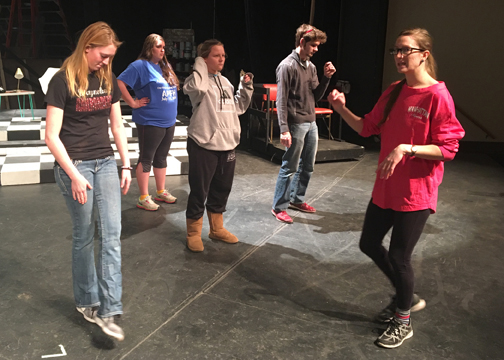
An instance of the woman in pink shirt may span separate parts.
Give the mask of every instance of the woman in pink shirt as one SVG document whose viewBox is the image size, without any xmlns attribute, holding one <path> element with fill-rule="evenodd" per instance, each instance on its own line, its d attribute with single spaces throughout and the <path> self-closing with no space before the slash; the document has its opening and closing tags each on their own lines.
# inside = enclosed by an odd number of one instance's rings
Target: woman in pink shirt
<svg viewBox="0 0 504 360">
<path fill-rule="evenodd" d="M 436 65 L 432 52 L 432 39 L 425 29 L 416 28 L 402 31 L 396 41 L 395 46 L 390 52 L 393 56 L 398 72 L 404 75 L 404 80 L 393 84 L 384 92 L 371 112 L 362 118 L 355 115 L 347 108 L 344 94 L 334 89 L 328 98 L 332 106 L 353 129 L 363 136 L 381 135 L 381 148 L 372 197 L 367 209 L 360 241 L 360 249 L 372 259 L 391 281 L 396 291 L 391 303 L 378 315 L 377 320 L 388 323 L 388 329 L 375 341 L 378 345 L 389 348 L 396 348 L 413 335 L 409 312 L 423 309 L 427 304 L 414 293 L 414 276 L 411 264 L 411 255 L 429 215 L 436 211 L 438 188 L 442 180 L 445 161 L 452 160 L 459 147 L 458 142 L 464 135 L 464 131 L 456 118 L 453 100 L 444 83 L 436 80 Z M 383 237 L 393 227 L 389 250 L 382 245 Z"/>
</svg>

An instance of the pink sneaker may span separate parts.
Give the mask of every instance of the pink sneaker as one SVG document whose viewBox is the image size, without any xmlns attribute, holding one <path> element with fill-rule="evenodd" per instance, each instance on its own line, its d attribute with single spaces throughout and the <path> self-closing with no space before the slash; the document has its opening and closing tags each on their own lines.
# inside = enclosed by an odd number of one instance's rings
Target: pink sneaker
<svg viewBox="0 0 504 360">
<path fill-rule="evenodd" d="M 316 211 L 316 209 L 311 206 L 310 206 L 305 202 L 306 203 L 298 204 L 290 203 L 289 206 L 290 209 L 293 209 L 308 213 L 315 213 Z"/>
<path fill-rule="evenodd" d="M 271 211 L 273 215 L 274 216 L 275 216 L 278 221 L 290 224 L 294 223 L 293 222 L 292 218 L 288 215 L 286 211 L 276 211 L 272 209 Z"/>
</svg>

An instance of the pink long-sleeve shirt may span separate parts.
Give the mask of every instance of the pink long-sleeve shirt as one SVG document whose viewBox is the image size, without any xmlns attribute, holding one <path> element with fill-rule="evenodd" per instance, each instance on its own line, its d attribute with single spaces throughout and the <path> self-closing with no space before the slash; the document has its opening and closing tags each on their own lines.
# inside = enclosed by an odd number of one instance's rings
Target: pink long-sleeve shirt
<svg viewBox="0 0 504 360">
<path fill-rule="evenodd" d="M 445 160 L 428 160 L 409 156 L 405 156 L 397 165 L 392 176 L 386 180 L 381 178 L 377 174 L 372 194 L 373 203 L 384 209 L 391 209 L 397 211 L 413 211 L 430 209 L 432 213 L 436 211 L 438 188 L 442 181 L 444 170 L 444 162 L 453 159 L 459 147 L 459 141 L 465 133 L 456 117 L 453 100 L 444 83 L 440 82 L 429 87 L 417 89 L 404 85 L 391 111 L 388 119 L 381 127 L 377 126 L 383 115 L 388 96 L 396 84 L 392 84 L 382 95 L 371 112 L 363 118 L 363 129 L 359 135 L 366 136 L 381 134 L 380 164 L 399 144 L 426 145 L 434 144 L 439 147 Z"/>
</svg>

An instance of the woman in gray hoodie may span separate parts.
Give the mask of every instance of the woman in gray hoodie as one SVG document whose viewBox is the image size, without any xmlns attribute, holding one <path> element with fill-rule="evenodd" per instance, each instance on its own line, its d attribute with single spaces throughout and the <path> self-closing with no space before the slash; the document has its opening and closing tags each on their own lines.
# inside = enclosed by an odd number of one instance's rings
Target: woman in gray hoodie
<svg viewBox="0 0 504 360">
<path fill-rule="evenodd" d="M 190 191 L 186 213 L 187 233 L 187 247 L 194 252 L 200 252 L 204 250 L 201 234 L 203 221 L 203 214 L 206 207 L 210 225 L 209 237 L 214 240 L 219 240 L 228 243 L 238 243 L 238 238 L 223 227 L 223 215 L 232 186 L 235 166 L 235 149 L 240 139 L 240 123 L 238 117 L 246 111 L 250 103 L 253 90 L 252 73 L 241 76 L 238 90 L 234 96 L 234 87 L 220 72 L 223 68 L 226 57 L 223 44 L 217 40 L 213 39 L 206 41 L 198 46 L 198 56 L 195 61 L 193 73 L 186 79 L 183 90 L 190 98 L 193 108 L 193 112 L 188 129 L 187 151 L 189 156 L 189 178 Z"/>
</svg>

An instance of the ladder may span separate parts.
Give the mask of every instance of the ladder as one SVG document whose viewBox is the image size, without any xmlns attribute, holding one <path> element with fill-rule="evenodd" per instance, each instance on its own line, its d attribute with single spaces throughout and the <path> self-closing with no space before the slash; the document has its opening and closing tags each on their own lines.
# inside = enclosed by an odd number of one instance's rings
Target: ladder
<svg viewBox="0 0 504 360">
<path fill-rule="evenodd" d="M 19 52 L 25 50 L 20 56 L 36 58 L 41 56 L 45 58 L 62 58 L 68 56 L 73 49 L 74 45 L 67 24 L 60 0 L 11 0 L 10 7 L 4 5 L 4 8 L 8 8 L 9 14 L 5 43 L 7 48 L 15 49 Z M 29 51 L 26 51 L 27 44 L 29 42 Z M 1 9 L 0 14 L 6 10 Z"/>
</svg>

